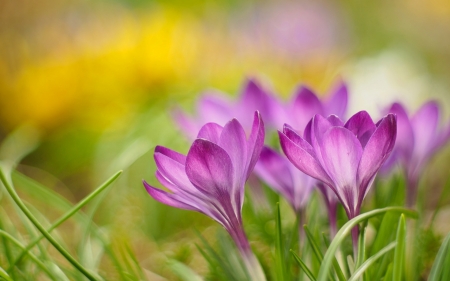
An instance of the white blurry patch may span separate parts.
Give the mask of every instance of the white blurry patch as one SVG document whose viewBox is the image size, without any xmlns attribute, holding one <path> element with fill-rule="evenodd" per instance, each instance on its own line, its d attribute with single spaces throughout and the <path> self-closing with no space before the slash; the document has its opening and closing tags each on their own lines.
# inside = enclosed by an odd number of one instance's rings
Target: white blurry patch
<svg viewBox="0 0 450 281">
<path fill-rule="evenodd" d="M 414 112 L 426 101 L 430 99 L 438 100 L 445 112 L 450 108 L 448 98 L 446 98 L 444 86 L 434 77 L 429 74 L 424 64 L 419 57 L 404 51 L 395 49 L 385 51 L 372 57 L 363 58 L 344 67 L 343 72 L 344 76 L 348 82 L 350 89 L 349 110 L 350 116 L 359 111 L 364 110 L 368 111 L 375 120 L 381 117 L 381 110 L 389 106 L 392 102 L 399 101 L 407 107 L 409 113 Z"/>
</svg>

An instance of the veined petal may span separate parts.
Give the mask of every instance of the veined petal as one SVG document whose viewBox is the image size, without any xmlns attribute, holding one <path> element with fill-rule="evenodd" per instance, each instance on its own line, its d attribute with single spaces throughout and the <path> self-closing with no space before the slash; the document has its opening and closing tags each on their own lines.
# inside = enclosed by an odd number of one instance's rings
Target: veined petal
<svg viewBox="0 0 450 281">
<path fill-rule="evenodd" d="M 150 185 L 145 181 L 143 181 L 144 186 L 149 194 L 156 200 L 163 204 L 168 205 L 173 207 L 187 210 L 200 211 L 199 209 L 195 207 L 181 201 L 180 200 L 179 196 L 175 194 L 169 193 L 154 187 Z"/>
<path fill-rule="evenodd" d="M 347 86 L 344 82 L 340 82 L 336 87 L 328 100 L 325 104 L 325 110 L 324 114 L 329 115 L 334 114 L 341 118 L 345 119 L 346 115 L 347 108 L 348 102 L 348 90 Z"/>
<path fill-rule="evenodd" d="M 310 143 L 309 143 L 297 134 L 297 132 L 290 127 L 290 126 L 286 124 L 284 127 L 284 133 L 292 142 L 301 147 L 312 156 L 315 157 L 315 155 L 316 155 L 314 150 Z"/>
<path fill-rule="evenodd" d="M 373 133 L 376 129 L 376 126 L 373 121 L 369 114 L 365 111 L 360 111 L 352 116 L 346 123 L 344 127 L 351 131 L 357 138 L 360 142 L 363 148 L 364 148 Z"/>
<path fill-rule="evenodd" d="M 182 154 L 165 147 L 159 145 L 155 147 L 155 153 L 160 153 L 174 160 L 183 165 L 185 165 L 186 157 L 186 156 Z"/>
<path fill-rule="evenodd" d="M 281 146 L 283 151 L 287 157 L 298 169 L 314 178 L 315 178 L 324 182 L 327 184 L 331 185 L 332 181 L 331 180 L 323 169 L 318 160 L 312 155 L 307 151 L 312 151 L 310 144 L 305 141 L 301 142 L 301 146 L 297 143 L 295 143 L 287 136 L 282 132 L 278 131 Z"/>
<path fill-rule="evenodd" d="M 330 129 L 334 127 L 328 119 L 318 114 L 317 114 L 313 117 L 312 121 L 311 130 L 311 144 L 314 150 L 316 157 L 316 158 L 323 167 L 325 166 L 323 161 L 322 152 L 320 148 L 322 144 L 323 135 Z"/>
<path fill-rule="evenodd" d="M 414 154 L 418 159 L 416 160 L 422 160 L 419 158 L 426 158 L 433 146 L 436 140 L 437 134 L 437 129 L 439 121 L 439 108 L 436 102 L 430 101 L 422 106 L 411 119 L 411 125 L 413 129 L 415 142 Z"/>
<path fill-rule="evenodd" d="M 247 145 L 247 155 L 246 176 L 246 180 L 249 176 L 259 158 L 264 142 L 265 135 L 264 124 L 260 114 L 257 110 L 254 114 L 254 119 L 252 129 Z"/>
<path fill-rule="evenodd" d="M 385 161 L 390 154 L 394 146 L 397 132 L 397 127 L 396 116 L 393 114 L 389 114 L 381 120 L 377 128 L 367 143 L 361 158 L 358 169 L 358 185 L 360 188 L 360 200 L 362 200 L 368 191 L 369 185 L 372 181 L 380 167 Z"/>
<path fill-rule="evenodd" d="M 181 189 L 185 190 L 190 193 L 197 193 L 198 191 L 190 183 L 185 171 L 185 166 L 177 161 L 164 154 L 160 152 L 155 152 L 154 157 L 158 171 L 162 176 L 174 185 Z M 166 187 L 170 189 L 167 185 Z"/>
<path fill-rule="evenodd" d="M 338 191 L 349 187 L 352 188 L 356 188 L 356 179 L 357 171 L 363 150 L 360 143 L 353 133 L 342 127 L 333 127 L 326 132 L 323 138 L 321 149 L 325 166 L 325 169 L 333 181 Z M 355 195 L 358 192 L 354 189 Z"/>
<path fill-rule="evenodd" d="M 206 123 L 200 130 L 197 136 L 197 138 L 202 138 L 210 141 L 217 144 L 219 143 L 220 136 L 222 132 L 223 128 L 223 127 L 215 123 Z"/>
<path fill-rule="evenodd" d="M 224 149 L 210 141 L 202 139 L 196 139 L 190 149 L 187 156 L 186 163 L 186 173 L 189 179 L 199 190 L 216 198 L 220 198 L 224 194 L 229 194 L 233 187 L 234 171 L 230 157 Z"/>
<path fill-rule="evenodd" d="M 222 133 L 219 140 L 218 145 L 224 149 L 230 157 L 234 169 L 234 173 L 236 177 L 236 181 L 234 186 L 237 188 L 241 186 L 243 187 L 246 179 L 245 167 L 247 159 L 247 144 L 246 135 L 244 130 L 241 125 L 236 119 L 233 119 L 227 123 L 223 129 Z"/>
</svg>

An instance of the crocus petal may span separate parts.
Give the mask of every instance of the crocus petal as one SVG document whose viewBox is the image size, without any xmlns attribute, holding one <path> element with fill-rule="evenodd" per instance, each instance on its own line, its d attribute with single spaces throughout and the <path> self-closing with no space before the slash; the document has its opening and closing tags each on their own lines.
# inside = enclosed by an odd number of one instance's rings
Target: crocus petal
<svg viewBox="0 0 450 281">
<path fill-rule="evenodd" d="M 177 208 L 196 211 L 200 211 L 199 209 L 195 207 L 185 203 L 183 203 L 177 195 L 169 193 L 154 187 L 150 185 L 145 181 L 143 181 L 144 186 L 149 194 L 156 200 L 163 204 L 171 206 Z"/>
<path fill-rule="evenodd" d="M 315 94 L 308 88 L 302 85 L 297 91 L 297 93 L 293 102 L 292 112 L 293 120 L 296 125 L 296 129 L 303 130 L 311 118 L 316 114 L 324 114 L 322 104 Z"/>
<path fill-rule="evenodd" d="M 200 130 L 196 138 L 200 138 L 205 139 L 217 144 L 219 143 L 220 136 L 223 129 L 223 127 L 215 123 L 206 123 Z"/>
<path fill-rule="evenodd" d="M 166 155 L 159 152 L 155 152 L 154 157 L 155 161 L 158 171 L 161 175 L 180 189 L 187 190 L 185 191 L 193 194 L 198 193 L 196 188 L 191 184 L 186 174 L 184 165 Z"/>
<path fill-rule="evenodd" d="M 433 101 L 431 101 L 422 106 L 411 119 L 411 124 L 413 128 L 415 141 L 414 154 L 420 157 L 417 158 L 423 158 L 427 157 L 432 147 L 436 140 L 436 135 L 439 119 L 439 109 L 437 103 Z M 416 159 L 420 161 L 422 159 Z"/>
<path fill-rule="evenodd" d="M 331 125 L 332 123 L 332 126 L 342 126 L 340 127 L 344 126 L 344 124 L 342 120 L 336 115 L 334 114 L 329 115 L 326 119 L 330 122 Z"/>
<path fill-rule="evenodd" d="M 236 119 L 233 119 L 227 123 L 223 129 L 218 145 L 224 149 L 230 157 L 233 165 L 235 177 L 236 183 L 235 181 L 234 187 L 238 188 L 243 187 L 246 179 L 245 166 L 247 159 L 247 142 L 245 132 L 241 125 Z"/>
<path fill-rule="evenodd" d="M 403 161 L 408 162 L 411 160 L 411 156 L 413 152 L 415 140 L 413 129 L 409 120 L 408 115 L 404 107 L 399 103 L 395 103 L 390 107 L 389 113 L 395 114 L 397 117 L 397 134 L 396 141 L 394 149 L 399 151 L 400 155 L 398 156 L 403 158 Z"/>
<path fill-rule="evenodd" d="M 249 130 L 252 124 L 251 119 L 251 114 L 255 111 L 259 111 L 262 117 L 262 118 L 270 120 L 271 118 L 270 105 L 271 99 L 269 95 L 259 84 L 255 79 L 248 79 L 244 87 L 241 99 L 236 107 L 236 114 L 234 117 L 238 118 L 244 127 Z"/>
<path fill-rule="evenodd" d="M 314 149 L 316 156 L 317 159 L 322 166 L 324 166 L 323 158 L 322 156 L 322 152 L 320 148 L 322 145 L 322 140 L 323 136 L 329 129 L 333 127 L 333 126 L 328 119 L 318 114 L 317 114 L 313 117 L 312 121 L 311 130 L 311 142 L 312 146 Z"/>
<path fill-rule="evenodd" d="M 181 109 L 177 108 L 175 108 L 172 113 L 173 118 L 175 122 L 178 126 L 179 128 L 188 138 L 193 140 L 196 137 L 195 132 L 197 132 L 199 128 L 198 124 L 193 119 L 193 118 L 184 113 Z"/>
<path fill-rule="evenodd" d="M 174 160 L 183 165 L 184 165 L 186 160 L 186 156 L 182 154 L 165 147 L 159 145 L 155 147 L 155 153 L 160 153 Z"/>
<path fill-rule="evenodd" d="M 230 118 L 230 112 L 232 112 L 232 106 L 228 100 L 225 96 L 219 93 L 211 93 L 200 98 L 198 105 L 198 111 L 201 115 L 203 119 L 201 121 L 202 123 L 206 121 L 216 123 L 220 125 L 224 125 Z"/>
<path fill-rule="evenodd" d="M 370 138 L 373 133 L 376 129 L 375 125 L 369 114 L 365 111 L 360 111 L 352 116 L 346 123 L 344 127 L 354 133 L 354 134 L 360 142 L 363 148 L 364 148 L 367 142 Z"/>
<path fill-rule="evenodd" d="M 321 149 L 326 171 L 333 181 L 337 189 L 340 191 L 347 189 L 353 189 L 356 185 L 356 176 L 359 163 L 363 150 L 361 144 L 352 132 L 342 127 L 333 127 L 324 134 Z"/>
<path fill-rule="evenodd" d="M 391 152 L 394 146 L 397 132 L 397 127 L 396 116 L 393 114 L 389 114 L 381 120 L 377 128 L 367 143 L 362 156 L 358 169 L 357 177 L 358 179 L 358 186 L 360 186 L 360 201 L 364 198 L 376 173 L 387 158 Z"/>
<path fill-rule="evenodd" d="M 347 86 L 344 82 L 340 82 L 335 89 L 329 99 L 325 104 L 325 115 L 335 114 L 341 118 L 345 119 L 345 114 L 347 109 L 348 101 L 348 90 Z"/>
<path fill-rule="evenodd" d="M 296 131 L 292 129 L 289 125 L 285 124 L 283 133 L 294 143 L 300 147 L 301 147 L 312 156 L 315 157 L 315 152 L 313 148 L 310 144 L 311 143 L 306 142 L 306 140 L 299 136 Z"/>
<path fill-rule="evenodd" d="M 190 149 L 186 159 L 186 173 L 190 181 L 200 190 L 218 199 L 227 194 L 232 189 L 234 174 L 234 169 L 230 157 L 223 148 L 209 141 L 202 139 L 196 139 Z"/>
<path fill-rule="evenodd" d="M 283 157 L 269 147 L 264 146 L 261 152 L 260 158 L 255 167 L 255 171 L 257 175 L 271 187 L 275 190 L 280 193 L 288 200 L 293 204 L 294 202 L 294 184 L 290 168 L 291 165 L 286 158 Z"/>
<path fill-rule="evenodd" d="M 254 119 L 252 129 L 247 145 L 247 160 L 246 179 L 248 178 L 255 165 L 259 158 L 260 153 L 264 144 L 265 133 L 264 128 L 264 124 L 260 114 L 257 110 L 254 115 Z"/>
<path fill-rule="evenodd" d="M 325 172 L 320 164 L 317 159 L 307 151 L 312 151 L 312 147 L 305 141 L 301 142 L 301 146 L 290 139 L 282 132 L 278 131 L 281 146 L 283 151 L 289 160 L 300 170 L 306 174 L 312 177 L 322 181 L 331 186 L 331 180 Z"/>
</svg>

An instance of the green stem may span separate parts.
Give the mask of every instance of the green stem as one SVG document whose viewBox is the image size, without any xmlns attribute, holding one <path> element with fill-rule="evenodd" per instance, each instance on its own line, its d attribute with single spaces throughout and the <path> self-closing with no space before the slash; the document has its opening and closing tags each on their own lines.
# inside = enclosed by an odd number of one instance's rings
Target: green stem
<svg viewBox="0 0 450 281">
<path fill-rule="evenodd" d="M 119 171 L 116 173 L 106 181 L 99 187 L 74 206 L 48 228 L 47 231 L 49 233 L 53 230 L 59 226 L 77 212 L 100 193 L 113 182 L 121 175 L 122 171 Z M 10 265 L 10 269 L 14 267 L 24 256 L 27 252 L 35 246 L 40 240 L 44 238 L 42 234 L 34 240 L 29 244 L 27 246 L 24 250 L 14 262 Z"/>
<path fill-rule="evenodd" d="M 375 216 L 388 212 L 394 212 L 403 213 L 408 216 L 417 217 L 417 212 L 407 209 L 399 207 L 386 207 L 388 208 L 377 209 L 360 215 L 347 222 L 339 231 L 333 240 L 328 249 L 321 265 L 317 279 L 319 281 L 327 281 L 327 275 L 330 270 L 334 256 L 340 245 L 355 226 L 364 221 Z"/>
<path fill-rule="evenodd" d="M 45 229 L 33 215 L 24 204 L 19 197 L 12 186 L 7 179 L 2 167 L 0 167 L 0 178 L 4 185 L 7 191 L 17 205 L 28 218 L 43 235 L 68 261 L 84 275 L 90 280 L 99 280 L 87 270 L 62 247 Z"/>
</svg>

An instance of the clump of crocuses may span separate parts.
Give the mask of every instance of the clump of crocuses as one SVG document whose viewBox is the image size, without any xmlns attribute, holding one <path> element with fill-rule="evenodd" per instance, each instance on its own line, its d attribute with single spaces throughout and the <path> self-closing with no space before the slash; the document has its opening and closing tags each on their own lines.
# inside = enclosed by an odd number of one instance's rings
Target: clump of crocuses
<svg viewBox="0 0 450 281">
<path fill-rule="evenodd" d="M 202 127 L 186 156 L 162 146 L 156 147 L 154 156 L 157 167 L 156 176 L 160 183 L 172 192 L 167 192 L 151 186 L 144 181 L 144 185 L 151 196 L 159 202 L 173 207 L 200 212 L 212 218 L 222 225 L 234 240 L 242 256 L 252 280 L 264 280 L 264 274 L 257 260 L 253 254 L 243 228 L 241 212 L 244 200 L 244 186 L 258 159 L 264 143 L 264 125 L 259 112 L 255 112 L 250 135 L 247 139 L 244 129 L 236 119 L 232 119 L 223 127 L 215 123 L 208 123 Z"/>
<path fill-rule="evenodd" d="M 447 143 L 450 138 L 450 124 L 446 124 L 444 128 L 439 128 L 439 123 L 440 113 L 438 104 L 434 101 L 426 102 L 414 115 L 409 116 L 406 109 L 402 104 L 397 102 L 392 104 L 387 112 L 389 112 L 397 115 L 398 125 L 398 130 L 397 139 L 392 156 L 386 165 L 388 168 L 396 163 L 400 163 L 405 175 L 407 184 L 406 199 L 406 204 L 411 207 L 415 205 L 419 179 L 426 165 L 437 150 Z"/>
</svg>

